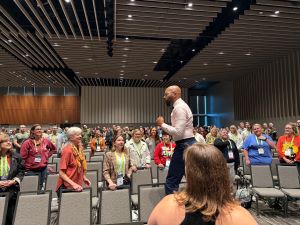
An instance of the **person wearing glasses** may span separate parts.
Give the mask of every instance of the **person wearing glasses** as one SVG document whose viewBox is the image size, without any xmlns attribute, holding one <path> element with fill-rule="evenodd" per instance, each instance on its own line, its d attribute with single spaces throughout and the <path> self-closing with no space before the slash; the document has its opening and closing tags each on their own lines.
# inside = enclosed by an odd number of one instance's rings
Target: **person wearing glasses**
<svg viewBox="0 0 300 225">
<path fill-rule="evenodd" d="M 285 125 L 285 130 L 284 135 L 280 136 L 277 143 L 277 149 L 281 163 L 290 164 L 295 164 L 297 165 L 299 176 L 300 174 L 300 155 L 299 151 L 300 145 L 300 137 L 297 133 L 297 128 L 295 124 L 293 123 L 289 123 Z"/>
<path fill-rule="evenodd" d="M 56 148 L 54 144 L 47 138 L 42 138 L 42 127 L 38 124 L 34 124 L 30 130 L 31 134 L 31 138 L 28 139 L 22 144 L 20 152 L 21 156 L 25 162 L 26 175 L 33 175 L 39 172 L 40 176 L 39 190 L 43 190 L 42 189 L 45 179 L 47 172 L 47 166 L 49 157 L 51 157 L 53 153 L 56 153 Z"/>
<path fill-rule="evenodd" d="M 13 217 L 17 196 L 17 195 L 20 190 L 20 183 L 23 178 L 24 174 L 24 168 L 23 161 L 19 154 L 14 153 L 12 150 L 12 144 L 9 139 L 9 136 L 5 134 L 0 134 L 0 193 L 7 192 L 9 193 L 9 199 L 7 212 L 6 219 L 6 225 L 11 225 Z"/>
</svg>

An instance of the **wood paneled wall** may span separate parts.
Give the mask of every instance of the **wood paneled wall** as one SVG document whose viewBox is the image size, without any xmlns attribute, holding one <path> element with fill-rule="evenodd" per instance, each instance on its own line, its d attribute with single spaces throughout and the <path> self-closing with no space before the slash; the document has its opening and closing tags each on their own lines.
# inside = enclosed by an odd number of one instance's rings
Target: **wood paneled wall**
<svg viewBox="0 0 300 225">
<path fill-rule="evenodd" d="M 62 123 L 67 120 L 71 123 L 80 123 L 80 97 L 76 96 L 0 96 L 0 103 L 1 107 L 0 112 L 0 124 L 32 124 L 36 123 L 45 124 L 53 124 Z"/>
<path fill-rule="evenodd" d="M 92 124 L 154 124 L 157 116 L 161 115 L 165 117 L 166 122 L 170 122 L 170 115 L 171 109 L 166 107 L 166 105 L 163 100 L 164 88 L 148 88 L 116 87 L 82 87 L 81 96 L 81 123 Z M 182 89 L 182 98 L 187 101 L 187 89 Z"/>
<path fill-rule="evenodd" d="M 299 116 L 300 114 L 300 50 L 293 52 L 285 57 L 277 60 L 272 63 L 267 65 L 248 75 L 234 81 L 234 112 L 236 120 L 258 120 L 271 118 L 282 119 Z"/>
</svg>

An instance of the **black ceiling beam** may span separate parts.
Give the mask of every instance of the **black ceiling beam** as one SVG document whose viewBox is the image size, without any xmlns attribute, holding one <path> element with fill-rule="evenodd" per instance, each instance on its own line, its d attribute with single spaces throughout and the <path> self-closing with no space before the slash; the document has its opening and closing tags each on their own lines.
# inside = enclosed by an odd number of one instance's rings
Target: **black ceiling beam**
<svg viewBox="0 0 300 225">
<path fill-rule="evenodd" d="M 195 55 L 200 54 L 203 49 L 211 42 L 215 39 L 232 24 L 233 24 L 235 20 L 239 18 L 240 15 L 243 15 L 245 10 L 249 10 L 251 5 L 256 4 L 256 0 L 233 0 L 227 3 L 226 7 L 223 8 L 221 12 L 217 14 L 217 17 L 213 19 L 213 22 L 210 22 L 208 26 L 202 31 L 196 39 L 192 40 L 174 40 L 170 43 L 168 48 L 159 61 L 154 70 L 159 71 L 169 71 L 164 78 L 164 80 L 169 80 L 173 76 L 192 59 Z M 235 12 L 233 9 L 234 7 L 239 7 Z"/>
</svg>

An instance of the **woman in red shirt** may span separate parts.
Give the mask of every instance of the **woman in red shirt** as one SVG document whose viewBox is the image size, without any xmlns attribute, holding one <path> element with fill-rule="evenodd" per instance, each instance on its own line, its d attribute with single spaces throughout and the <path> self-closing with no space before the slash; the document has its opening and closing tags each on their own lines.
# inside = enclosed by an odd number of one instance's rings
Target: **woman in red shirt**
<svg viewBox="0 0 300 225">
<path fill-rule="evenodd" d="M 285 125 L 285 130 L 284 135 L 280 136 L 277 143 L 277 149 L 281 163 L 293 164 L 295 163 L 297 164 L 299 175 L 300 173 L 300 167 L 299 169 L 300 163 L 300 155 L 299 151 L 300 145 L 300 136 L 298 136 L 296 128 L 296 125 L 292 123 L 289 123 Z"/>
<path fill-rule="evenodd" d="M 83 189 L 83 182 L 88 186 L 90 186 L 90 182 L 85 175 L 86 173 L 86 162 L 85 157 L 83 152 L 82 137 L 82 130 L 77 127 L 70 127 L 67 132 L 68 142 L 64 148 L 61 156 L 60 163 L 59 178 L 57 182 L 56 192 L 60 197 L 60 190 L 67 190 L 65 189 L 81 192 Z"/>
<path fill-rule="evenodd" d="M 56 153 L 56 148 L 51 141 L 47 138 L 42 138 L 42 130 L 40 124 L 35 124 L 30 130 L 31 134 L 31 138 L 28 139 L 21 144 L 20 154 L 24 161 L 25 165 L 26 175 L 31 175 L 36 173 L 40 173 L 40 180 L 39 189 L 41 190 L 43 186 L 47 172 L 47 166 L 49 157 L 54 153 Z"/>
<path fill-rule="evenodd" d="M 168 168 L 170 164 L 171 158 L 173 154 L 176 144 L 171 142 L 170 137 L 168 133 L 163 133 L 162 140 L 162 142 L 158 144 L 157 145 L 154 151 L 154 159 L 156 166 L 157 164 L 159 168 L 163 168 L 167 167 Z"/>
</svg>

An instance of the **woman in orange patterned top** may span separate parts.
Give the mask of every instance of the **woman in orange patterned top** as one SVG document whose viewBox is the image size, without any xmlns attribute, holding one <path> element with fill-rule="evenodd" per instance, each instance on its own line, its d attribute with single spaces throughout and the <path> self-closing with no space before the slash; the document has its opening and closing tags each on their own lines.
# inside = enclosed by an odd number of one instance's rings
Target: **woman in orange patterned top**
<svg viewBox="0 0 300 225">
<path fill-rule="evenodd" d="M 77 127 L 70 127 L 67 132 L 68 142 L 64 148 L 61 156 L 60 163 L 59 178 L 57 184 L 56 191 L 60 197 L 60 190 L 64 190 L 66 189 L 81 192 L 83 189 L 83 182 L 88 186 L 90 186 L 90 182 L 85 175 L 86 173 L 86 161 L 84 156 L 82 142 L 81 143 L 82 137 L 82 130 Z"/>
<path fill-rule="evenodd" d="M 296 125 L 292 123 L 289 123 L 285 125 L 285 131 L 284 135 L 280 136 L 277 143 L 277 149 L 281 163 L 293 164 L 295 163 L 297 164 L 299 175 L 300 173 L 300 167 L 299 169 L 300 163 L 300 155 L 299 151 L 300 145 L 300 136 L 298 136 L 296 128 Z"/>
</svg>

